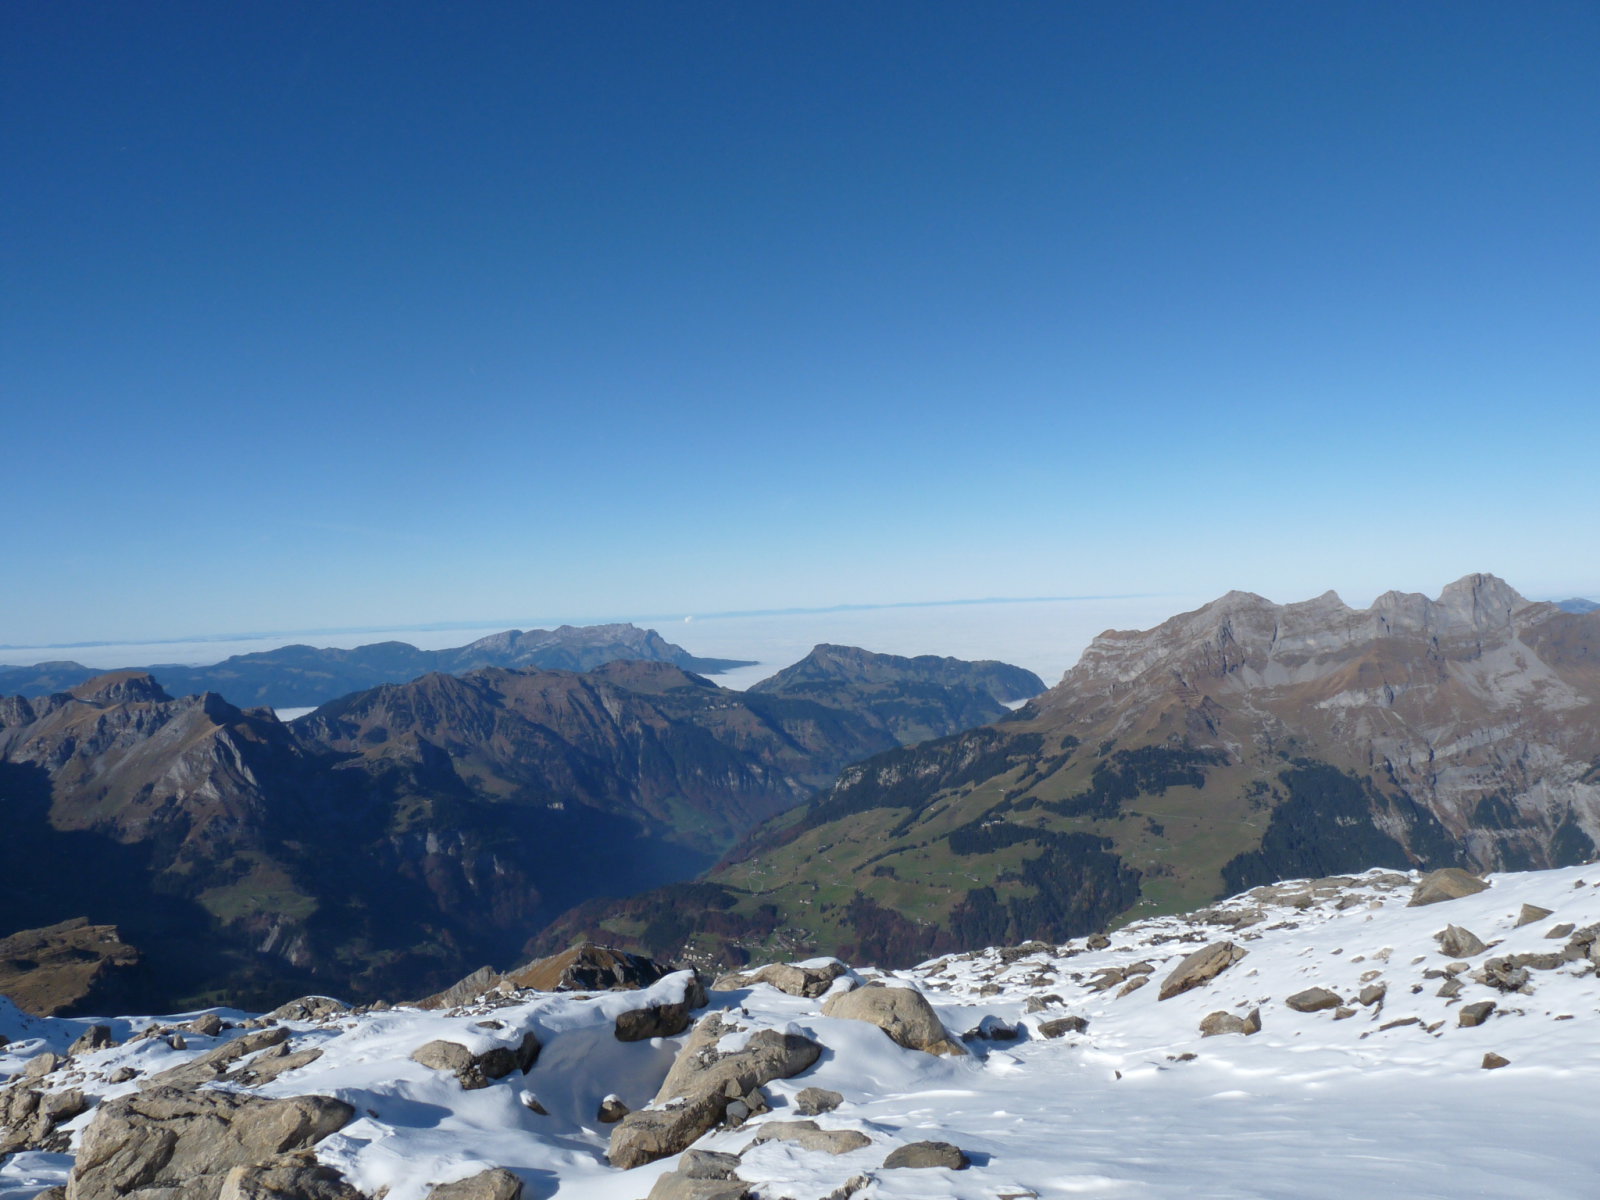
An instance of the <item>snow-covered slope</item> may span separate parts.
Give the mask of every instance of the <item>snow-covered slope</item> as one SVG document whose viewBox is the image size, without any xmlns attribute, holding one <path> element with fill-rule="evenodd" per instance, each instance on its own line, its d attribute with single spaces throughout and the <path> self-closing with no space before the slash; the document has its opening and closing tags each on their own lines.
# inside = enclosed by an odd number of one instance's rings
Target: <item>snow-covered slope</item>
<svg viewBox="0 0 1600 1200">
<path fill-rule="evenodd" d="M 735 1050 L 764 1027 L 801 1034 L 824 1047 L 817 1065 L 763 1089 L 773 1111 L 706 1134 L 695 1147 L 741 1155 L 736 1172 L 759 1200 L 841 1197 L 1266 1197 L 1590 1197 L 1600 1192 L 1600 1140 L 1593 1136 L 1594 1073 L 1600 1065 L 1600 990 L 1590 926 L 1600 925 L 1600 865 L 1491 877 L 1487 891 L 1411 908 L 1415 877 L 1388 872 L 1258 889 L 1196 915 L 1148 920 L 1118 931 L 1105 946 L 1037 944 L 947 958 L 894 976 L 859 968 L 833 981 L 831 994 L 876 982 L 921 989 L 953 1035 L 966 1035 L 967 1056 L 938 1056 L 900 1047 L 873 1023 L 823 1015 L 825 999 L 790 995 L 764 984 L 712 991 L 710 1001 L 737 1030 L 722 1036 L 721 1051 Z M 354 1104 L 357 1118 L 317 1145 L 316 1156 L 369 1196 L 387 1187 L 388 1200 L 423 1200 L 436 1185 L 504 1166 L 522 1178 L 525 1197 L 639 1200 L 680 1163 L 676 1155 L 625 1172 L 607 1165 L 608 1127 L 595 1114 L 608 1095 L 637 1110 L 650 1102 L 685 1038 L 620 1042 L 612 1031 L 619 1012 L 684 1001 L 692 979 L 681 972 L 645 991 L 580 994 L 513 993 L 442 1013 L 402 1009 L 285 1020 L 288 1054 L 318 1048 L 320 1057 L 253 1089 L 238 1081 L 206 1084 L 270 1096 L 325 1094 Z M 212 1035 L 150 1036 L 73 1057 L 28 1086 L 104 1100 L 136 1091 L 154 1075 L 255 1030 L 234 1026 Z M 455 1040 L 475 1052 L 515 1044 L 531 1031 L 544 1046 L 536 1065 L 474 1090 L 409 1056 L 432 1039 Z M 0 1076 L 19 1074 L 46 1052 L 61 1054 L 95 1021 L 27 1018 L 0 1002 Z M 836 1156 L 784 1138 L 754 1145 L 764 1126 L 797 1118 L 796 1097 L 805 1087 L 838 1091 L 843 1102 L 813 1119 L 825 1130 L 856 1130 L 868 1143 Z M 0 1196 L 12 1200 L 67 1179 L 71 1150 L 16 1153 L 0 1169 Z M 1164 985 L 1188 956 L 1222 941 L 1245 952 L 1211 980 L 1163 1000 Z M 885 1167 L 896 1147 L 927 1140 L 954 1143 L 971 1162 L 965 1169 Z M 1259 1009 L 1260 1032 L 1201 1036 L 1201 1020 L 1220 1011 L 1243 1019 Z M 1321 1011 L 1298 1012 L 1285 1001 L 1316 987 L 1339 998 Z M 60 1127 L 75 1138 L 97 1116 L 93 1108 Z M 153 1022 L 104 1021 L 123 1039 Z M 1444 948 L 1436 937 L 1452 925 L 1487 944 L 1482 950 L 1456 932 Z M 1495 1005 L 1480 1025 L 1461 1023 L 1481 1001 Z M 1490 1053 L 1508 1064 L 1485 1070 Z"/>
</svg>

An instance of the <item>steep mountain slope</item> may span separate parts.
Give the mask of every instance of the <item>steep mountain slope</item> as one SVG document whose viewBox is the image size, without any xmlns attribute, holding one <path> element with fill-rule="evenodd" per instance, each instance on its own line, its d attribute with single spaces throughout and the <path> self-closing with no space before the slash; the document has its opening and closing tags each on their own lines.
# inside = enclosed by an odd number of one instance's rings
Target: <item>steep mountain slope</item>
<svg viewBox="0 0 1600 1200">
<path fill-rule="evenodd" d="M 1367 610 L 1351 610 L 1333 595 L 1286 606 L 1238 592 L 1144 632 L 1110 632 L 1097 638 L 1061 683 L 998 724 L 887 754 L 849 768 L 829 795 L 770 824 L 695 887 L 692 904 L 710 915 L 696 928 L 668 919 L 673 893 L 658 893 L 616 906 L 590 905 L 564 917 L 540 944 L 556 944 L 582 931 L 648 949 L 735 961 L 749 951 L 839 951 L 893 963 L 991 942 L 1084 934 L 1133 913 L 1173 911 L 1266 879 L 1385 866 L 1462 864 L 1484 869 L 1522 869 L 1588 861 L 1600 831 L 1600 617 L 1528 602 L 1493 576 L 1471 576 L 1447 587 L 1439 600 L 1389 592 Z"/>
<path fill-rule="evenodd" d="M 215 692 L 242 706 L 303 707 L 318 705 L 348 693 L 388 683 L 405 682 L 431 672 L 460 673 L 480 667 L 536 668 L 584 671 L 612 661 L 632 659 L 670 663 L 693 672 L 714 673 L 750 664 L 746 661 L 695 657 L 655 632 L 624 623 L 587 626 L 562 626 L 554 630 L 505 630 L 460 647 L 429 651 L 396 641 L 369 644 L 352 649 L 320 648 L 296 644 L 268 651 L 235 656 L 205 668 L 165 663 L 138 669 L 154 674 L 172 695 Z M 22 667 L 0 667 L 0 693 L 35 697 L 66 690 L 105 672 L 67 660 Z"/>
<path fill-rule="evenodd" d="M 897 745 L 886 711 L 906 708 L 882 671 L 867 694 L 834 693 L 830 701 L 728 691 L 670 664 L 628 660 L 584 673 L 483 668 L 459 677 L 439 673 L 350 695 L 286 727 L 266 709 L 240 710 L 213 693 L 173 699 L 148 674 L 121 671 L 48 698 L 0 700 L 0 807 L 10 836 L 0 840 L 0 935 L 78 918 L 115 926 L 146 958 L 138 970 L 171 1001 L 208 995 L 267 998 L 286 990 L 336 986 L 354 994 L 424 994 L 486 962 L 508 962 L 550 917 L 593 896 L 629 894 L 697 874 L 752 826 L 797 804 L 847 764 Z M 969 689 L 957 688 L 952 713 L 966 709 Z"/>
</svg>

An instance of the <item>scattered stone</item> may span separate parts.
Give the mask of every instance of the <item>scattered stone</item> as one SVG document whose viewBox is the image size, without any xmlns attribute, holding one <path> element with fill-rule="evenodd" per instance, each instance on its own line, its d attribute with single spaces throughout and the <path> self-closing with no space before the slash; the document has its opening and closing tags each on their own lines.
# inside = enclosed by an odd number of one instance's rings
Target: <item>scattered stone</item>
<svg viewBox="0 0 1600 1200">
<path fill-rule="evenodd" d="M 888 1155 L 884 1163 L 884 1168 L 943 1168 L 958 1170 L 966 1168 L 969 1164 L 967 1156 L 957 1147 L 949 1143 L 934 1141 L 922 1141 L 899 1147 Z"/>
<path fill-rule="evenodd" d="M 74 1041 L 68 1051 L 69 1057 L 75 1057 L 111 1047 L 117 1044 L 108 1025 L 94 1024 Z"/>
<path fill-rule="evenodd" d="M 460 1043 L 437 1039 L 418 1048 L 411 1055 L 412 1060 L 432 1069 L 453 1072 L 465 1090 L 485 1088 L 491 1081 L 508 1075 L 515 1069 L 525 1074 L 536 1063 L 541 1047 L 538 1037 L 531 1031 L 525 1034 L 517 1047 L 499 1045 L 475 1055 Z"/>
<path fill-rule="evenodd" d="M 1013 1041 L 1018 1039 L 1021 1033 L 1021 1027 L 1007 1022 L 995 1015 L 990 1014 L 983 1017 L 979 1024 L 962 1035 L 963 1040 Z"/>
<path fill-rule="evenodd" d="M 1461 1027 L 1473 1027 L 1482 1025 L 1496 1009 L 1496 1003 L 1490 999 L 1465 1005 L 1459 1012 L 1458 1020 Z"/>
<path fill-rule="evenodd" d="M 1488 950 L 1487 945 L 1472 932 L 1460 926 L 1449 924 L 1445 930 L 1434 936 L 1440 944 L 1440 952 L 1451 959 L 1469 959 Z"/>
<path fill-rule="evenodd" d="M 1369 1007 L 1374 1004 L 1382 1002 L 1386 995 L 1387 989 L 1387 983 L 1381 983 L 1370 984 L 1362 988 L 1358 996 L 1359 1004 Z"/>
<path fill-rule="evenodd" d="M 138 1077 L 140 1071 L 128 1066 L 124 1066 L 116 1069 L 107 1076 L 107 1082 L 114 1085 L 129 1082 Z"/>
<path fill-rule="evenodd" d="M 1247 955 L 1248 951 L 1232 942 L 1219 940 L 1185 957 L 1162 984 L 1157 999 L 1165 1000 L 1207 983 Z"/>
<path fill-rule="evenodd" d="M 1527 968 L 1515 965 L 1508 957 L 1490 958 L 1474 976 L 1479 981 L 1505 992 L 1522 990 L 1528 983 L 1531 977 Z"/>
<path fill-rule="evenodd" d="M 1062 996 L 1052 993 L 1028 997 L 1024 1007 L 1024 1013 L 1033 1014 L 1053 1006 L 1059 1006 L 1065 1003 Z"/>
<path fill-rule="evenodd" d="M 712 984 L 715 990 L 736 990 L 764 983 L 790 995 L 806 998 L 818 998 L 827 992 L 834 981 L 846 971 L 844 965 L 834 959 L 818 966 L 791 964 L 770 964 L 752 973 L 723 975 Z"/>
<path fill-rule="evenodd" d="M 1575 925 L 1569 922 L 1555 925 L 1545 935 L 1546 938 L 1554 939 L 1565 938 L 1574 933 Z"/>
<path fill-rule="evenodd" d="M 860 1020 L 877 1025 L 896 1043 L 906 1048 L 941 1055 L 961 1056 L 967 1053 L 964 1047 L 949 1037 L 928 1001 L 918 990 L 902 987 L 865 987 L 831 996 L 823 1005 L 824 1016 Z"/>
<path fill-rule="evenodd" d="M 1097 933 L 1089 936 L 1086 940 L 1087 947 L 1091 950 L 1100 950 L 1108 948 L 1111 944 L 1109 937 L 1101 933 Z"/>
<path fill-rule="evenodd" d="M 1216 1011 L 1204 1016 L 1199 1025 L 1199 1030 L 1202 1036 L 1207 1037 L 1229 1034 L 1244 1034 L 1244 1019 L 1236 1015 L 1225 1011 Z"/>
<path fill-rule="evenodd" d="M 1072 1015 L 1045 1021 L 1038 1024 L 1038 1030 L 1041 1035 L 1047 1038 L 1059 1038 L 1068 1033 L 1082 1033 L 1086 1031 L 1088 1023 L 1087 1019 L 1081 1016 Z"/>
<path fill-rule="evenodd" d="M 1146 985 L 1150 981 L 1147 975 L 1135 975 L 1127 980 L 1119 990 L 1116 998 L 1123 998 Z"/>
<path fill-rule="evenodd" d="M 806 1116 L 820 1115 L 836 1110 L 843 1102 L 842 1093 L 816 1087 L 808 1087 L 801 1090 L 795 1097 L 795 1106 L 797 1111 Z"/>
<path fill-rule="evenodd" d="M 755 1146 L 775 1139 L 793 1143 L 806 1150 L 821 1152 L 836 1156 L 859 1149 L 871 1144 L 871 1138 L 855 1130 L 823 1130 L 810 1120 L 770 1121 L 758 1127 L 759 1132 L 750 1145 Z"/>
<path fill-rule="evenodd" d="M 523 1182 L 518 1176 L 503 1168 L 492 1168 L 463 1179 L 435 1187 L 429 1194 L 428 1200 L 520 1200 L 523 1194 Z"/>
<path fill-rule="evenodd" d="M 1521 907 L 1514 926 L 1518 928 L 1539 921 L 1554 914 L 1552 910 L 1524 902 Z"/>
<path fill-rule="evenodd" d="M 612 1094 L 606 1096 L 599 1104 L 596 1116 L 598 1121 L 603 1124 L 614 1124 L 622 1120 L 631 1111 L 627 1106 L 618 1096 Z"/>
<path fill-rule="evenodd" d="M 1405 1026 L 1421 1024 L 1420 1018 L 1414 1016 L 1410 1017 L 1398 1019 L 1383 1024 L 1379 1026 L 1379 1032 Z"/>
<path fill-rule="evenodd" d="M 1463 990 L 1463 985 L 1459 979 L 1453 977 L 1445 981 L 1437 991 L 1436 995 L 1443 998 L 1452 999 L 1458 997 Z"/>
<path fill-rule="evenodd" d="M 171 1049 L 180 1051 L 188 1049 L 186 1040 L 181 1033 L 173 1032 L 167 1036 L 166 1040 L 168 1045 Z"/>
<path fill-rule="evenodd" d="M 648 1194 L 647 1200 L 747 1200 L 750 1195 L 747 1185 L 736 1177 L 725 1180 L 692 1179 L 679 1172 L 670 1172 L 659 1177 Z"/>
<path fill-rule="evenodd" d="M 1335 1009 L 1333 1017 L 1334 1020 L 1343 1020 L 1348 1019 L 1354 1016 L 1356 1012 L 1356 1008 L 1345 1006 L 1341 1006 Z"/>
<path fill-rule="evenodd" d="M 1490 1070 L 1500 1068 L 1509 1065 L 1511 1061 L 1493 1052 L 1486 1052 L 1482 1061 L 1482 1069 Z"/>
<path fill-rule="evenodd" d="M 312 1163 L 286 1161 L 278 1163 L 232 1167 L 223 1178 L 218 1200 L 365 1200 L 363 1194 L 348 1183 L 336 1169 Z M 190 1194 L 188 1189 L 183 1189 L 185 1197 Z"/>
<path fill-rule="evenodd" d="M 264 1015 L 264 1020 L 275 1021 L 315 1022 L 349 1012 L 349 1006 L 331 997 L 308 995 L 288 1002 Z"/>
<path fill-rule="evenodd" d="M 685 988 L 682 1001 L 655 1004 L 622 1012 L 616 1017 L 614 1033 L 618 1041 L 635 1042 L 657 1037 L 670 1037 L 683 1033 L 692 1023 L 692 1012 L 708 1004 L 707 992 L 699 977 L 692 975 Z"/>
<path fill-rule="evenodd" d="M 1407 905 L 1412 907 L 1432 904 L 1460 898 L 1487 890 L 1489 886 L 1484 880 L 1464 870 L 1457 868 L 1445 868 L 1425 874 L 1419 881 Z"/>
<path fill-rule="evenodd" d="M 1301 1013 L 1310 1013 L 1338 1007 L 1343 1004 L 1342 998 L 1331 990 L 1321 987 L 1314 987 L 1289 996 L 1285 1002 L 1288 1007 Z"/>
<path fill-rule="evenodd" d="M 68 1186 L 70 1200 L 114 1200 L 144 1190 L 185 1197 L 216 1196 L 232 1168 L 254 1166 L 295 1151 L 309 1148 L 353 1119 L 356 1109 L 341 1101 L 320 1095 L 277 1100 L 223 1091 L 159 1087 L 102 1103 L 85 1131 Z"/>
<path fill-rule="evenodd" d="M 223 1032 L 225 1025 L 221 1018 L 216 1013 L 204 1013 L 181 1028 L 198 1036 L 214 1037 Z"/>
</svg>

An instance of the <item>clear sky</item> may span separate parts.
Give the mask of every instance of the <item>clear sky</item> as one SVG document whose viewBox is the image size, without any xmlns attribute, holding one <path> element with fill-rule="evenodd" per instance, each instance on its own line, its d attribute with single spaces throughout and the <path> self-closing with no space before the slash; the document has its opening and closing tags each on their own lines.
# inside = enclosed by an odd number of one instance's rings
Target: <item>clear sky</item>
<svg viewBox="0 0 1600 1200">
<path fill-rule="evenodd" d="M 1574 3 L 1087 3 L 147 3 L 11 0 L 0 9 L 0 365 L 5 491 L 0 641 L 13 644 L 345 625 L 582 617 L 993 596 L 1259 592 L 1284 602 L 1336 588 L 1354 604 L 1390 587 L 1429 592 L 1467 571 L 1494 570 L 1532 596 L 1600 595 L 1600 4 Z"/>
</svg>

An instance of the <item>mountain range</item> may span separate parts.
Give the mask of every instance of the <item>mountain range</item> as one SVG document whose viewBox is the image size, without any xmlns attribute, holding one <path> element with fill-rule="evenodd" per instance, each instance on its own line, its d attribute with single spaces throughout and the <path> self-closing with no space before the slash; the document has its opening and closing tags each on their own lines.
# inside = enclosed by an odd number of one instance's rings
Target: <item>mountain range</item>
<svg viewBox="0 0 1600 1200">
<path fill-rule="evenodd" d="M 35 931 L 82 917 L 128 970 L 90 978 L 76 1000 L 89 1004 L 98 986 L 170 1007 L 181 1002 L 267 1000 L 319 987 L 365 997 L 426 994 L 484 962 L 508 962 L 551 917 L 596 895 L 622 895 L 694 876 L 754 825 L 799 803 L 847 764 L 896 746 L 913 732 L 947 733 L 1006 714 L 1006 702 L 1044 687 L 1037 677 L 998 664 L 906 659 L 820 646 L 794 676 L 740 694 L 666 662 L 611 661 L 586 672 L 481 667 L 459 676 L 437 673 L 348 695 L 288 725 L 264 708 L 243 709 L 212 692 L 173 698 L 151 674 L 130 670 L 99 676 L 65 693 L 0 700 L 0 907 L 10 932 Z M 20 942 L 82 957 L 89 934 L 61 932 Z"/>
<path fill-rule="evenodd" d="M 580 936 L 704 962 L 831 952 L 901 965 L 944 951 L 1093 932 L 1145 914 L 1180 911 L 1259 882 L 1383 866 L 1524 870 L 1589 861 L 1600 836 L 1600 614 L 1527 601 L 1495 576 L 1473 575 L 1447 586 L 1437 600 L 1391 591 L 1367 609 L 1350 609 L 1334 593 L 1287 606 L 1237 591 L 1147 631 L 1102 633 L 1058 684 L 997 723 L 882 754 L 846 769 L 829 793 L 770 822 L 702 878 L 620 902 L 592 902 L 562 917 L 539 941 L 552 946 Z"/>
<path fill-rule="evenodd" d="M 432 672 L 459 674 L 481 667 L 534 668 L 586 671 L 612 661 L 637 660 L 669 663 L 699 674 L 715 674 L 754 663 L 741 660 L 696 657 L 652 631 L 627 623 L 584 626 L 563 625 L 554 630 L 506 630 L 454 648 L 427 651 L 397 640 L 347 648 L 319 648 L 298 644 L 231 657 L 210 666 L 161 664 L 138 668 L 158 677 L 166 690 L 177 696 L 214 691 L 243 708 L 262 705 L 277 708 L 313 707 L 344 695 L 388 683 L 402 683 Z M 0 695 L 43 696 L 66 691 L 107 672 L 69 660 L 0 668 Z"/>
</svg>

